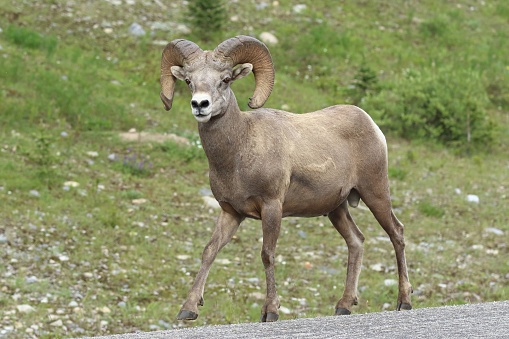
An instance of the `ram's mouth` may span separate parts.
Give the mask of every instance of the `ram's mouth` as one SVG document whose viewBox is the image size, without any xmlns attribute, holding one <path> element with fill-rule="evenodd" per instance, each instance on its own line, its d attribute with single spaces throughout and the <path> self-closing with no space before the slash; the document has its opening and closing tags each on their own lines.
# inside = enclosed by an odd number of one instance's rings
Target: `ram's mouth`
<svg viewBox="0 0 509 339">
<path fill-rule="evenodd" d="M 200 113 L 196 114 L 193 114 L 197 121 L 200 122 L 206 122 L 210 120 L 211 114 L 205 114 Z"/>
</svg>

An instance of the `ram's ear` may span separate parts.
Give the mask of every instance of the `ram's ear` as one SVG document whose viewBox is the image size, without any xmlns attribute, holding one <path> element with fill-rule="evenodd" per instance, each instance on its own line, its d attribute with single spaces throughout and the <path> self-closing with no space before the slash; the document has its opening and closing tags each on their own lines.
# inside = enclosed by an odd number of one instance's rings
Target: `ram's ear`
<svg viewBox="0 0 509 339">
<path fill-rule="evenodd" d="M 246 63 L 242 64 L 233 70 L 232 75 L 232 81 L 234 81 L 242 78 L 246 76 L 252 71 L 253 67 L 254 66 L 250 63 Z"/>
<path fill-rule="evenodd" d="M 185 73 L 183 67 L 177 66 L 173 66 L 169 69 L 171 69 L 171 74 L 172 72 L 173 76 L 180 80 L 184 81 L 186 76 L 185 77 Z"/>
</svg>

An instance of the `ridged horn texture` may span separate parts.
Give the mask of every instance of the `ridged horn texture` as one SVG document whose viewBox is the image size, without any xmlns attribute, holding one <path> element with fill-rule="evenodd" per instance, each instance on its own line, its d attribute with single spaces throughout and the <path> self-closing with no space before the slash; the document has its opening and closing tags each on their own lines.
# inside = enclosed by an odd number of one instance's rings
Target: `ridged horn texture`
<svg viewBox="0 0 509 339">
<path fill-rule="evenodd" d="M 162 53 L 161 68 L 161 75 L 160 79 L 161 89 L 160 97 L 164 105 L 166 110 L 171 110 L 176 79 L 171 72 L 171 66 L 183 66 L 192 62 L 196 58 L 200 56 L 203 52 L 199 47 L 199 46 L 192 42 L 184 39 L 176 39 L 167 44 Z"/>
<path fill-rule="evenodd" d="M 253 73 L 255 77 L 255 90 L 253 96 L 248 104 L 252 108 L 259 108 L 264 104 L 270 95 L 273 88 L 275 75 L 272 58 L 268 49 L 262 42 L 252 37 L 246 36 L 237 36 L 224 41 L 214 49 L 215 55 L 223 61 L 230 63 L 233 68 L 236 64 L 247 63 L 253 64 Z"/>
</svg>

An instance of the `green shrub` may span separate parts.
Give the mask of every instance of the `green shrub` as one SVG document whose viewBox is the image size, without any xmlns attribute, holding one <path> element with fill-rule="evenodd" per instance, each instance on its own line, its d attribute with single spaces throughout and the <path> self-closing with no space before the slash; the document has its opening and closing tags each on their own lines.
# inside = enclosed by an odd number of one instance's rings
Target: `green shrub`
<svg viewBox="0 0 509 339">
<path fill-rule="evenodd" d="M 198 39 L 207 42 L 211 41 L 217 35 L 221 33 L 223 26 L 223 24 L 226 20 L 226 13 L 223 1 L 195 0 L 190 0 L 188 8 L 188 20 L 192 27 L 193 33 Z"/>
<path fill-rule="evenodd" d="M 5 31 L 5 36 L 7 40 L 15 44 L 20 46 L 29 48 L 34 49 L 46 50 L 49 55 L 53 54 L 56 48 L 57 44 L 57 39 L 53 36 L 45 36 L 26 28 L 9 25 Z"/>
<path fill-rule="evenodd" d="M 419 139 L 432 140 L 467 152 L 476 147 L 489 147 L 494 141 L 495 124 L 489 119 L 486 108 L 489 103 L 486 91 L 478 73 L 468 70 L 458 70 L 446 67 L 420 70 L 405 70 L 390 87 L 383 90 L 378 94 L 368 97 L 363 105 L 378 121 L 382 129 L 393 132 L 407 139 Z"/>
</svg>

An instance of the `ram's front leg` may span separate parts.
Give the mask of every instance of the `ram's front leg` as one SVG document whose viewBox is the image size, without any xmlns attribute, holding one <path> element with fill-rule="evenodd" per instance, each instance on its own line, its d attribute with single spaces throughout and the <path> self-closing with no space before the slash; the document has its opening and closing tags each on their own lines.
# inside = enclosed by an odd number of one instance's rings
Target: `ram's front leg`
<svg viewBox="0 0 509 339">
<path fill-rule="evenodd" d="M 261 214 L 263 234 L 263 244 L 261 254 L 262 261 L 265 269 L 267 290 L 266 293 L 266 300 L 261 312 L 261 322 L 272 322 L 278 320 L 280 303 L 277 294 L 276 288 L 274 267 L 275 261 L 275 252 L 277 241 L 279 236 L 282 214 L 282 204 L 278 201 L 272 201 L 263 205 Z"/>
<path fill-rule="evenodd" d="M 203 306 L 203 295 L 205 283 L 212 264 L 218 253 L 231 239 L 237 230 L 243 218 L 230 208 L 223 208 L 219 216 L 210 241 L 205 247 L 202 256 L 202 263 L 193 285 L 189 292 L 188 296 L 180 311 L 177 316 L 177 320 L 195 320 L 198 316 L 198 306 Z"/>
</svg>

